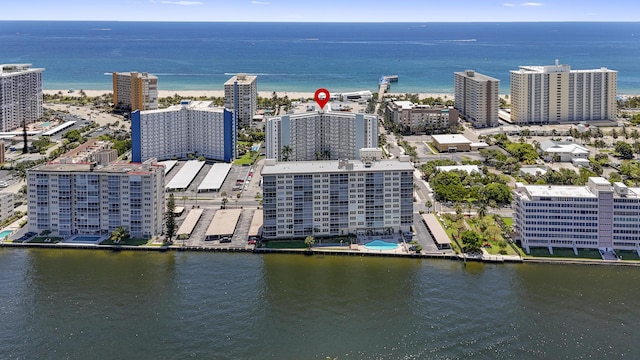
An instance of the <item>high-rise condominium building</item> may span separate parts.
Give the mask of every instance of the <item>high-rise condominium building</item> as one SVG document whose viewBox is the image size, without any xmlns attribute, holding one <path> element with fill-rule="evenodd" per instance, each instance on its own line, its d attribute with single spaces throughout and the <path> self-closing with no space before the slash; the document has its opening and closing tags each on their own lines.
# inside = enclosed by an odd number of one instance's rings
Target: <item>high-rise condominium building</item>
<svg viewBox="0 0 640 360">
<path fill-rule="evenodd" d="M 241 127 L 249 127 L 257 109 L 257 76 L 253 76 L 240 73 L 228 80 L 224 85 L 224 107 L 232 110 L 237 120 L 237 125 Z"/>
<path fill-rule="evenodd" d="M 163 228 L 164 202 L 164 166 L 155 163 L 153 159 L 141 164 L 125 163 L 114 163 L 103 167 L 97 166 L 93 163 L 48 163 L 37 166 L 27 171 L 27 185 L 29 230 L 35 232 L 49 230 L 61 236 L 67 236 L 76 234 L 107 235 L 121 226 L 127 229 L 132 237 L 147 238 L 160 234 Z"/>
<path fill-rule="evenodd" d="M 476 72 L 472 70 L 467 70 L 463 72 L 454 72 L 454 78 L 455 100 L 454 107 L 466 121 L 471 122 L 476 128 L 497 126 L 499 122 L 499 89 L 500 81 L 496 79 Z"/>
<path fill-rule="evenodd" d="M 187 158 L 190 154 L 196 157 L 203 156 L 208 159 L 219 160 L 230 162 L 234 160 L 236 156 L 237 138 L 236 134 L 237 128 L 234 117 L 230 111 L 220 107 L 214 107 L 212 102 L 196 101 L 184 101 L 180 104 L 164 109 L 133 112 L 131 116 L 132 146 L 132 161 L 141 162 L 151 158 L 162 160 L 177 158 Z"/>
<path fill-rule="evenodd" d="M 327 160 L 350 159 L 358 159 L 360 148 L 378 148 L 378 122 L 376 116 L 344 112 L 324 112 L 320 111 L 280 116 L 268 119 L 265 127 L 266 147 L 266 158 L 282 161 L 308 161 L 322 159 Z"/>
<path fill-rule="evenodd" d="M 589 70 L 571 70 L 570 65 L 561 65 L 557 59 L 555 65 L 543 66 L 522 66 L 517 70 L 511 70 L 511 119 L 514 123 L 525 124 L 529 123 L 540 124 L 587 121 L 611 121 L 616 119 L 617 71 L 604 68 Z"/>
<path fill-rule="evenodd" d="M 451 128 L 458 125 L 459 111 L 449 107 L 422 105 L 414 104 L 410 101 L 389 101 L 386 106 L 385 116 L 393 123 L 399 125 L 413 133 L 437 134 L 450 131 Z"/>
<path fill-rule="evenodd" d="M 0 131 L 9 131 L 17 128 L 23 126 L 23 121 L 27 124 L 32 123 L 43 116 L 42 74 L 44 70 L 43 68 L 31 68 L 31 64 L 0 64 Z"/>
<path fill-rule="evenodd" d="M 591 177 L 586 186 L 560 186 L 516 184 L 514 221 L 515 239 L 520 241 L 527 252 L 533 247 L 558 248 L 620 249 L 640 251 L 640 188 L 630 188 L 622 183 L 610 184 L 608 180 L 601 177 Z"/>
<path fill-rule="evenodd" d="M 14 194 L 11 192 L 0 192 L 0 222 L 4 221 L 13 215 L 14 211 Z"/>
<path fill-rule="evenodd" d="M 141 73 L 135 72 L 115 72 L 112 74 L 113 82 L 113 100 L 116 108 L 129 111 L 142 110 L 151 110 L 158 109 L 158 78 L 145 72 Z"/>
<path fill-rule="evenodd" d="M 265 160 L 265 165 L 262 170 L 264 195 L 263 200 L 264 215 L 263 230 L 263 238 L 279 238 L 304 237 L 309 235 L 324 236 L 382 234 L 388 231 L 408 231 L 413 222 L 413 166 L 405 156 L 399 159 L 368 162 L 341 160 L 335 161 L 287 162 L 276 163 L 274 159 Z"/>
</svg>

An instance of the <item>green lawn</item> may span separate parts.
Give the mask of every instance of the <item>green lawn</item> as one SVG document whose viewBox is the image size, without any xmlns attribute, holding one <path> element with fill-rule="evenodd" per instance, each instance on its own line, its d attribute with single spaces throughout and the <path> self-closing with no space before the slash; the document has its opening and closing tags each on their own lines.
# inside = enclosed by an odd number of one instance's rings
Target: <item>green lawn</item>
<svg viewBox="0 0 640 360">
<path fill-rule="evenodd" d="M 33 239 L 28 242 L 30 243 L 57 243 L 63 240 L 61 237 L 54 237 L 42 236 L 38 236 L 40 237 L 33 238 Z M 45 241 L 46 239 L 50 239 L 50 241 Z"/>
<path fill-rule="evenodd" d="M 233 163 L 239 165 L 249 165 L 253 164 L 255 156 L 258 154 L 255 152 L 248 151 L 242 156 L 234 161 Z"/>
<path fill-rule="evenodd" d="M 510 217 L 502 217 L 502 219 L 504 222 L 508 227 L 512 226 L 513 222 L 513 219 Z"/>
<path fill-rule="evenodd" d="M 307 247 L 303 240 L 271 240 L 263 242 L 266 248 L 275 249 L 303 249 L 307 248 Z"/>
<path fill-rule="evenodd" d="M 111 239 L 107 239 L 101 242 L 100 245 L 120 245 L 137 246 L 146 245 L 149 241 L 149 239 L 145 239 L 138 238 L 134 239 L 126 239 L 122 242 L 118 244 L 114 244 L 112 240 Z"/>
<path fill-rule="evenodd" d="M 573 249 L 563 248 L 553 248 L 553 254 L 549 253 L 547 248 L 538 247 L 540 248 L 531 248 L 530 256 L 539 257 L 560 257 L 565 258 L 588 259 L 602 259 L 602 258 L 598 250 L 592 249 L 578 249 L 578 256 L 575 255 Z"/>
<path fill-rule="evenodd" d="M 640 260 L 640 255 L 639 257 L 636 251 L 620 250 L 616 250 L 616 254 L 622 258 L 622 260 L 636 260 L 636 261 Z"/>
</svg>

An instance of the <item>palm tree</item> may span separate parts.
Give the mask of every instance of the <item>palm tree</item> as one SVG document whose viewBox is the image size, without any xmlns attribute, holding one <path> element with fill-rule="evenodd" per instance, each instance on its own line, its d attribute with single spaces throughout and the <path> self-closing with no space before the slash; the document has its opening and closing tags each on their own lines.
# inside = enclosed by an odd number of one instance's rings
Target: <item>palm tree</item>
<svg viewBox="0 0 640 360">
<path fill-rule="evenodd" d="M 485 201 L 481 201 L 478 207 L 478 215 L 480 218 L 484 218 L 486 216 L 487 212 L 487 205 Z"/>
<path fill-rule="evenodd" d="M 429 200 L 427 200 L 425 204 L 426 208 L 427 208 L 427 212 L 430 212 L 430 210 L 433 205 L 431 201 Z"/>
<path fill-rule="evenodd" d="M 289 161 L 292 151 L 292 149 L 290 145 L 285 145 L 282 149 L 281 153 L 282 161 Z"/>
<path fill-rule="evenodd" d="M 315 240 L 313 236 L 310 235 L 306 237 L 304 241 L 308 248 L 310 250 L 313 246 L 315 242 Z"/>
<path fill-rule="evenodd" d="M 111 235 L 110 238 L 113 244 L 119 244 L 129 237 L 129 235 L 127 229 L 122 226 L 120 226 L 114 230 Z"/>
</svg>

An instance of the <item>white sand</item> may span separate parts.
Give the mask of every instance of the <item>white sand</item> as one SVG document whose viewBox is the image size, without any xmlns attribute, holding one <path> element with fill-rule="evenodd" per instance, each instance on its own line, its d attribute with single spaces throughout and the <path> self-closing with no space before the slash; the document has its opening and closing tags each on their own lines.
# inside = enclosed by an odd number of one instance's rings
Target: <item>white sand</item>
<svg viewBox="0 0 640 360">
<path fill-rule="evenodd" d="M 159 90 L 158 94 L 160 98 L 172 96 L 178 94 L 183 97 L 194 98 L 203 96 L 208 97 L 224 97 L 224 90 Z M 276 93 L 280 97 L 288 96 L 290 99 L 309 98 L 314 98 L 314 92 L 285 92 L 281 91 Z M 445 100 L 454 99 L 454 94 L 438 93 L 420 93 L 418 98 L 422 99 L 431 97 L 436 98 L 440 97 Z M 61 92 L 65 96 L 70 96 L 79 97 L 80 95 L 78 90 L 73 93 L 70 93 L 66 90 L 43 90 L 43 93 L 51 95 Z M 92 97 L 100 96 L 106 94 L 112 93 L 112 90 L 83 90 L 87 96 Z M 271 98 L 273 91 L 259 91 L 258 94 L 260 97 Z M 402 96 L 406 93 L 386 93 L 385 96 Z"/>
</svg>

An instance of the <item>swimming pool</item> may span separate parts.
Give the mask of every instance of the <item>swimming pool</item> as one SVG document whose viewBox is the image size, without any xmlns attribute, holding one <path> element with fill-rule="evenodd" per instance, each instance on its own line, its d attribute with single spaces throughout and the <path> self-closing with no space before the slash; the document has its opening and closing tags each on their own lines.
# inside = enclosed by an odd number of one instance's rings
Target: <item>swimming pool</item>
<svg viewBox="0 0 640 360">
<path fill-rule="evenodd" d="M 382 240 L 374 240 L 364 245 L 366 248 L 370 250 L 395 250 L 398 246 L 398 244 L 396 243 L 387 242 Z"/>
<path fill-rule="evenodd" d="M 1 232 L 0 233 L 0 240 L 4 239 L 10 235 L 14 231 L 12 230 L 5 230 Z"/>
<path fill-rule="evenodd" d="M 71 242 L 90 243 L 94 243 L 98 241 L 103 237 L 99 236 L 81 235 L 80 235 L 79 235 L 67 241 Z"/>
<path fill-rule="evenodd" d="M 50 126 L 50 122 L 43 122 L 42 124 L 41 122 L 41 127 L 46 127 Z"/>
</svg>

